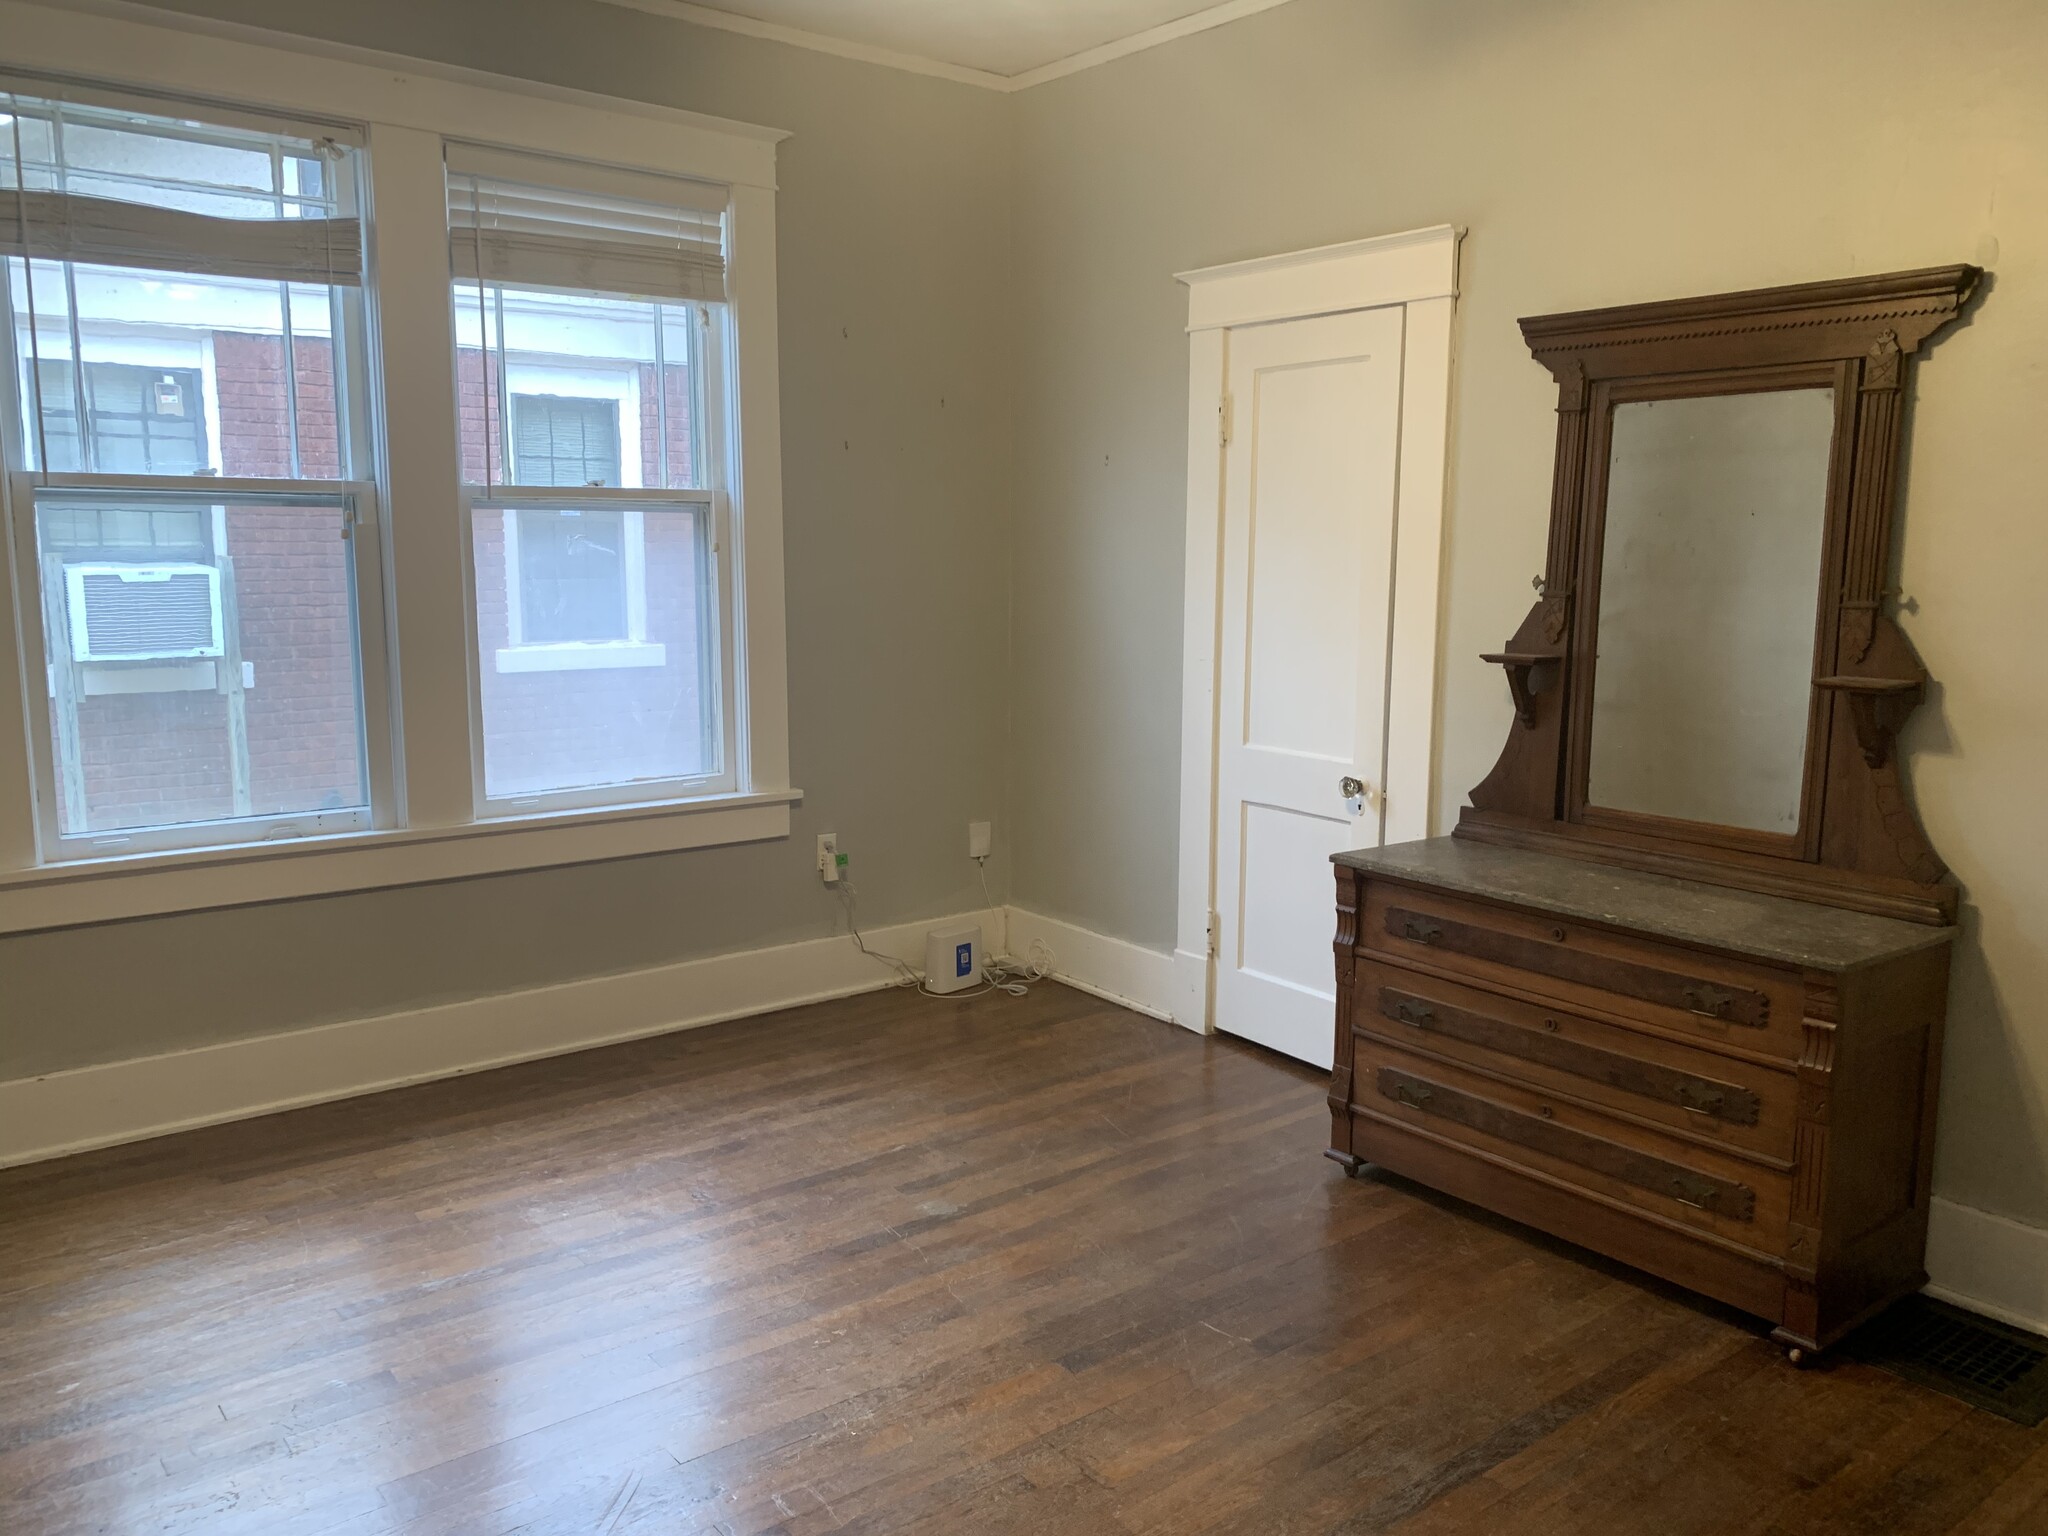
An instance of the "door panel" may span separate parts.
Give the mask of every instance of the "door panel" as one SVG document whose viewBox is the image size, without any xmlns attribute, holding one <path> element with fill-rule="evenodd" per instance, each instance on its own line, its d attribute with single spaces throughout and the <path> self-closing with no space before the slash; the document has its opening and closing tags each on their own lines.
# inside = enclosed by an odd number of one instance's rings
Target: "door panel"
<svg viewBox="0 0 2048 1536">
<path fill-rule="evenodd" d="M 1324 1067 L 1331 1061 L 1334 990 L 1329 938 L 1330 853 L 1379 842 L 1393 561 L 1403 313 L 1399 307 L 1233 330 L 1227 341 L 1235 428 L 1224 466 L 1222 629 L 1219 638 L 1216 1026 Z M 1361 780 L 1367 793 L 1348 801 L 1340 781 Z"/>
<path fill-rule="evenodd" d="M 1364 522 L 1336 515 L 1333 493 L 1344 469 L 1331 463 L 1328 447 L 1343 442 L 1352 423 L 1370 407 L 1370 360 L 1340 358 L 1261 371 L 1253 376 L 1252 500 L 1249 509 L 1245 742 L 1259 747 L 1294 752 L 1349 766 L 1357 748 L 1356 720 L 1345 703 L 1356 696 L 1358 669 L 1354 578 L 1368 563 Z"/>
<path fill-rule="evenodd" d="M 1298 874 L 1326 862 L 1333 840 L 1348 847 L 1352 826 L 1350 818 L 1319 817 L 1271 805 L 1247 804 L 1243 809 L 1243 885 L 1260 898 L 1244 904 L 1237 964 L 1243 974 L 1318 998 L 1330 996 L 1331 962 L 1328 882 L 1303 881 Z"/>
</svg>

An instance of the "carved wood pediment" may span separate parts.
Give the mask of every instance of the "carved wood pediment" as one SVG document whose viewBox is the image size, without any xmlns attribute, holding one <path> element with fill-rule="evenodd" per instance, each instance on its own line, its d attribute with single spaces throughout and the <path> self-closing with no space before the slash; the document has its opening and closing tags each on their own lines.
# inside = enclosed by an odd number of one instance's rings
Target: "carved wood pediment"
<svg viewBox="0 0 2048 1536">
<path fill-rule="evenodd" d="M 1892 744 L 1925 689 L 1926 672 L 1885 611 L 1907 372 L 1918 349 L 1962 312 L 1982 275 L 1975 266 L 1954 266 L 1528 318 L 1519 323 L 1532 353 L 1556 381 L 1558 422 L 1548 553 L 1538 603 L 1494 662 L 1505 669 L 1516 717 L 1498 765 L 1472 793 L 1457 833 L 1936 923 L 1953 921 L 1956 894 L 1904 797 Z M 1796 834 L 1784 835 L 1589 808 L 1586 789 L 1610 414 L 1617 399 L 1658 399 L 1814 387 L 1832 389 L 1836 412 L 1819 593 L 1806 776 Z"/>
</svg>

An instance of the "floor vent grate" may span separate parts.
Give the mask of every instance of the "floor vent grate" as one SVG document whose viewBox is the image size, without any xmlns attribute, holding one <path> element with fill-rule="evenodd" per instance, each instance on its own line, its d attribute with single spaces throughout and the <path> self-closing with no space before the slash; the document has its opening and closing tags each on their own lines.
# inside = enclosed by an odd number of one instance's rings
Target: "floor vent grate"
<svg viewBox="0 0 2048 1536">
<path fill-rule="evenodd" d="M 1847 1352 L 1902 1377 L 2029 1427 L 2048 1419 L 2048 1340 L 1923 1296 L 1914 1296 L 1901 1302 L 1852 1336 Z"/>
</svg>

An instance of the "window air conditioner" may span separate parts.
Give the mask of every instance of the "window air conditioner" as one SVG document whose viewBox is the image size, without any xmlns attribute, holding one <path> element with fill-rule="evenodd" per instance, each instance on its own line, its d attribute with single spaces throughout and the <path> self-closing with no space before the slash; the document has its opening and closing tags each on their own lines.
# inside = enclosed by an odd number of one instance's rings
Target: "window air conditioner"
<svg viewBox="0 0 2048 1536">
<path fill-rule="evenodd" d="M 225 653 L 219 569 L 192 563 L 140 565 L 81 563 L 65 567 L 73 657 L 82 663 L 220 657 Z"/>
</svg>

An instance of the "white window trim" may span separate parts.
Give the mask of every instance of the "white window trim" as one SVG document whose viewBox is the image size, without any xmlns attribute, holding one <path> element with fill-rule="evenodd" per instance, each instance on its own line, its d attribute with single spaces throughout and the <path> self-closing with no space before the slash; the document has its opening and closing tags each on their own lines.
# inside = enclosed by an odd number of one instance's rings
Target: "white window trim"
<svg viewBox="0 0 2048 1536">
<path fill-rule="evenodd" d="M 386 435 L 375 471 L 378 558 L 358 574 L 381 587 L 398 660 L 396 698 L 366 705 L 375 803 L 401 813 L 405 824 L 289 842 L 40 864 L 16 625 L 0 625 L 0 934 L 788 835 L 789 778 L 776 293 L 775 157 L 781 131 L 389 55 L 184 20 L 168 23 L 0 0 L 10 68 L 364 127 L 375 198 L 370 260 L 380 288 L 372 328 L 373 406 Z M 442 143 L 450 137 L 726 185 L 731 380 L 717 421 L 740 483 L 723 489 L 720 572 L 745 661 L 729 688 L 737 791 L 676 803 L 565 809 L 479 820 L 469 731 L 477 650 L 463 605 L 469 551 L 459 482 Z"/>
<path fill-rule="evenodd" d="M 802 798 L 797 791 L 707 797 L 682 809 L 670 804 L 634 805 L 530 816 L 506 823 L 478 822 L 460 828 L 393 830 L 181 852 L 142 859 L 116 857 L 72 862 L 53 868 L 0 874 L 0 935 L 163 914 L 375 889 L 519 870 L 788 837 L 790 806 Z"/>
<path fill-rule="evenodd" d="M 652 667 L 666 666 L 666 645 L 637 637 L 623 640 L 595 642 L 534 642 L 499 648 L 493 657 L 496 670 L 505 674 Z M 637 520 L 639 514 L 628 514 Z"/>
</svg>

